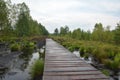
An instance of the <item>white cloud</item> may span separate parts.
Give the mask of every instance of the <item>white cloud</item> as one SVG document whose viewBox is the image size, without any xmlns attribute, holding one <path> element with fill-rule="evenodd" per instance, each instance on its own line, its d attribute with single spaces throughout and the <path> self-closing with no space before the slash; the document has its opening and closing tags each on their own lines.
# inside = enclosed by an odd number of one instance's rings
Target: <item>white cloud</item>
<svg viewBox="0 0 120 80">
<path fill-rule="evenodd" d="M 79 27 L 85 30 L 91 29 L 90 30 L 94 28 L 95 23 L 99 22 L 103 23 L 104 26 L 110 25 L 113 27 L 111 27 L 113 30 L 117 22 L 119 22 L 120 18 L 120 15 L 118 15 L 120 12 L 120 1 L 108 0 L 100 0 L 102 1 L 94 0 L 61 0 L 11 0 L 14 2 L 26 2 L 26 3 L 29 7 L 30 8 L 32 17 L 40 22 L 44 25 L 45 25 L 47 29 L 51 32 L 53 32 L 56 27 L 58 27 L 66 25 L 70 26 L 71 31 L 72 30 Z"/>
<path fill-rule="evenodd" d="M 89 13 L 77 13 L 79 14 L 73 13 L 75 14 L 71 14 L 65 15 L 67 14 L 62 15 L 64 14 L 59 15 L 46 19 L 43 20 L 42 23 L 47 26 L 51 26 L 52 26 L 53 29 L 51 29 L 53 32 L 55 26 L 56 27 L 60 27 L 62 25 L 66 25 L 70 26 L 70 27 L 72 30 L 77 27 L 79 27 L 83 29 L 88 30 L 89 28 L 89 30 L 93 29 L 93 28 L 95 24 L 95 23 L 99 22 L 103 23 L 104 26 L 111 25 L 111 28 L 114 29 L 114 27 L 119 20 L 119 18 L 118 17 L 114 17 L 109 15 L 103 14 Z M 50 28 L 52 28 L 50 27 L 48 27 Z M 53 23 L 53 26 L 52 25 Z"/>
</svg>

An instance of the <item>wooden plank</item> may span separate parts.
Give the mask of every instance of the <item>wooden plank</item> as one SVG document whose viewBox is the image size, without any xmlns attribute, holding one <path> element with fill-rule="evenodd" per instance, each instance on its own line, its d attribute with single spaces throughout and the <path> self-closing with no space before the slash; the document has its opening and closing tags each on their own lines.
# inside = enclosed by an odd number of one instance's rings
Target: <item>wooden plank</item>
<svg viewBox="0 0 120 80">
<path fill-rule="evenodd" d="M 77 57 L 62 46 L 60 45 L 56 42 L 50 39 L 47 39 L 46 41 L 46 45 L 45 60 L 45 65 L 44 69 L 43 80 L 108 80 L 108 78 L 95 68 L 87 63 L 83 60 Z"/>
<path fill-rule="evenodd" d="M 104 75 L 83 75 L 85 76 L 81 75 L 76 75 L 78 76 L 72 75 L 74 76 L 69 75 L 71 76 L 44 76 L 43 79 L 46 80 L 108 80 L 108 78 L 102 77 Z"/>
<path fill-rule="evenodd" d="M 52 75 L 53 77 L 53 75 L 57 76 L 62 75 L 62 76 L 69 75 L 91 75 L 95 74 L 93 75 L 101 74 L 101 72 L 100 72 L 96 70 L 97 71 L 91 71 L 85 72 L 87 71 L 75 72 L 46 72 L 44 73 L 48 76 Z"/>
<path fill-rule="evenodd" d="M 43 71 L 83 71 L 96 70 L 95 68 L 91 67 L 51 67 L 53 68 L 49 67 L 44 67 L 47 68 Z"/>
</svg>

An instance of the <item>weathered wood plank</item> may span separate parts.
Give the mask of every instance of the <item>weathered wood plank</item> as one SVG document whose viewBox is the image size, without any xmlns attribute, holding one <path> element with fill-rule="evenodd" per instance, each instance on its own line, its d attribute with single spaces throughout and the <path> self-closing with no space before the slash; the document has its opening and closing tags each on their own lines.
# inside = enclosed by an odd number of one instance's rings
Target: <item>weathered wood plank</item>
<svg viewBox="0 0 120 80">
<path fill-rule="evenodd" d="M 91 71 L 85 72 L 87 71 L 75 72 L 69 72 L 71 71 L 67 72 L 45 72 L 46 76 L 55 75 L 55 76 L 64 75 L 62 76 L 69 75 L 91 75 L 95 74 L 93 75 L 101 74 L 101 72 L 100 72 L 96 70 L 97 71 Z"/>
<path fill-rule="evenodd" d="M 83 60 L 77 57 L 62 46 L 57 43 L 54 41 L 50 39 L 47 39 L 46 41 L 46 45 L 45 60 L 45 65 L 44 69 L 43 80 L 108 80 L 108 78 L 95 68 L 87 63 Z"/>
<path fill-rule="evenodd" d="M 108 78 L 103 78 L 102 76 L 104 75 L 80 75 L 74 76 L 76 75 L 70 76 L 72 75 L 68 76 L 44 76 L 43 79 L 46 80 L 108 80 Z"/>
</svg>

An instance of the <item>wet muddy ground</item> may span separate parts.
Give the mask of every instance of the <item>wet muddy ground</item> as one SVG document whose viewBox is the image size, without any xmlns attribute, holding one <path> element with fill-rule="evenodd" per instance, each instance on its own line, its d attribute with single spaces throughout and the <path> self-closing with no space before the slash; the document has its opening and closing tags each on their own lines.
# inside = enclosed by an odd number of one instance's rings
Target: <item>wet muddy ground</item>
<svg viewBox="0 0 120 80">
<path fill-rule="evenodd" d="M 42 46 L 46 43 L 44 42 L 37 42 L 37 49 L 33 51 L 35 52 L 28 54 L 30 53 L 24 53 L 19 51 L 11 52 L 10 49 L 5 47 L 6 46 L 0 47 L 0 80 L 31 80 L 31 75 L 30 71 L 32 64 L 33 66 L 34 61 L 40 59 L 41 57 L 39 53 L 39 51 L 44 52 L 44 47 Z M 40 76 L 39 80 L 41 78 Z"/>
<path fill-rule="evenodd" d="M 37 52 L 35 52 L 31 55 L 29 55 L 25 57 L 23 57 L 24 55 L 19 53 L 20 55 L 15 57 L 11 59 L 12 58 L 8 58 L 4 61 L 9 61 L 8 64 L 6 62 L 7 66 L 5 68 L 4 66 L 2 70 L 1 68 L 0 79 L 3 80 L 30 80 L 31 76 L 30 75 L 30 70 L 31 66 L 34 62 L 35 60 L 39 59 L 39 53 Z"/>
</svg>

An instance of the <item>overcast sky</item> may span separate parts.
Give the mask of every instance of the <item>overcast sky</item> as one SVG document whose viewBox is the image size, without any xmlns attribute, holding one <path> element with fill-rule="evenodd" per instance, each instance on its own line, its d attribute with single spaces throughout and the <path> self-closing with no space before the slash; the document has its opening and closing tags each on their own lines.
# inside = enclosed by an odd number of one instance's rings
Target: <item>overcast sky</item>
<svg viewBox="0 0 120 80">
<path fill-rule="evenodd" d="M 68 25 L 71 31 L 72 30 L 78 28 L 84 29 L 85 31 L 90 30 L 92 30 L 94 27 L 95 23 L 99 23 L 100 21 L 104 26 L 110 25 L 112 30 L 113 29 L 114 29 L 116 25 L 120 20 L 120 0 L 12 0 L 13 3 L 20 3 L 25 2 L 28 6 L 30 9 L 30 13 L 33 18 L 34 19 L 41 23 L 46 27 L 49 32 L 54 32 L 55 27 L 56 28 L 60 28 L 62 26 Z"/>
</svg>

